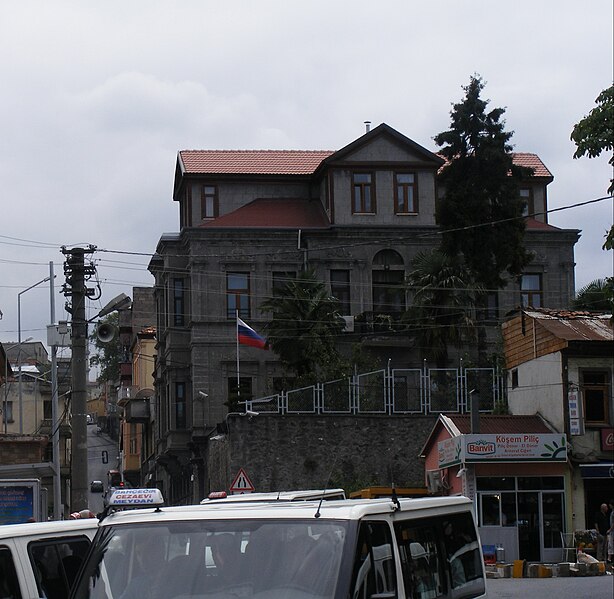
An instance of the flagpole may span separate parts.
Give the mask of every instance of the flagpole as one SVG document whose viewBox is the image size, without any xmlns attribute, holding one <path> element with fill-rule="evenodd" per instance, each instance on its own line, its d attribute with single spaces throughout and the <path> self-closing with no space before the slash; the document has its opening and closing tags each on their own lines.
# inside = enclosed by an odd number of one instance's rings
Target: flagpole
<svg viewBox="0 0 614 599">
<path fill-rule="evenodd" d="M 239 324 L 238 326 L 239 318 L 239 312 L 237 308 L 236 310 L 236 360 L 237 382 L 237 402 L 241 401 L 240 400 L 240 371 L 239 350 Z"/>
</svg>

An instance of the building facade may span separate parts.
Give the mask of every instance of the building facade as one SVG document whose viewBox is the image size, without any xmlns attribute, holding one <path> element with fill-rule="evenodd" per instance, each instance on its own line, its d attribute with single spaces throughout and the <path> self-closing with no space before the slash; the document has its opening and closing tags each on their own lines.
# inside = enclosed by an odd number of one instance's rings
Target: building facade
<svg viewBox="0 0 614 599">
<path fill-rule="evenodd" d="M 275 295 L 275 289 L 304 269 L 310 267 L 340 301 L 347 326 L 338 343 L 345 347 L 357 342 L 375 352 L 382 361 L 397 367 L 422 366 L 423 356 L 414 339 L 377 324 L 397 322 L 412 301 L 403 281 L 417 252 L 437 247 L 436 201 L 441 192 L 435 176 L 444 163 L 440 157 L 383 123 L 338 151 L 179 151 L 172 198 L 178 203 L 179 231 L 161 237 L 149 267 L 154 276 L 157 319 L 156 406 L 156 451 L 162 471 L 155 475 L 168 485 L 164 492 L 176 502 L 194 500 L 199 491 L 184 482 L 191 477 L 190 460 L 198 460 L 206 450 L 208 436 L 227 415 L 227 403 L 239 392 L 246 399 L 268 396 L 283 373 L 274 353 L 236 345 L 236 315 L 260 331 L 270 316 L 259 309 L 261 302 Z M 490 298 L 488 319 L 494 340 L 501 316 L 520 303 L 566 308 L 574 292 L 573 248 L 579 231 L 558 229 L 547 223 L 547 185 L 554 179 L 538 157 L 532 154 L 515 154 L 516 163 L 535 169 L 520 191 L 528 206 L 526 244 L 535 257 L 524 275 Z"/>
<path fill-rule="evenodd" d="M 569 441 L 568 459 L 571 469 L 570 498 L 569 513 L 571 517 L 570 526 L 575 530 L 594 528 L 594 516 L 600 505 L 611 498 L 614 469 L 614 400 L 612 396 L 614 381 L 614 339 L 611 315 L 576 311 L 526 309 L 503 324 L 503 332 L 505 355 L 508 372 L 508 406 L 513 415 L 539 414 Z"/>
</svg>

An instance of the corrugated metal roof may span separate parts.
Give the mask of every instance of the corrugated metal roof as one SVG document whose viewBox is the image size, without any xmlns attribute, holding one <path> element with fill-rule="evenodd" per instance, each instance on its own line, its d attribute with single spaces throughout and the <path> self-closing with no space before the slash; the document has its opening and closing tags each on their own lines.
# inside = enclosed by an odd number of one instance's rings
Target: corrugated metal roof
<svg viewBox="0 0 614 599">
<path fill-rule="evenodd" d="M 547 330 L 560 339 L 571 341 L 614 341 L 614 334 L 611 314 L 600 314 L 583 311 L 554 310 L 542 309 L 525 310 L 526 315 L 535 319 Z"/>
<path fill-rule="evenodd" d="M 553 431 L 539 415 L 480 415 L 479 429 L 481 434 L 506 434 L 529 433 L 551 433 Z M 446 414 L 445 416 L 451 421 L 461 434 L 471 434 L 471 415 Z"/>
</svg>

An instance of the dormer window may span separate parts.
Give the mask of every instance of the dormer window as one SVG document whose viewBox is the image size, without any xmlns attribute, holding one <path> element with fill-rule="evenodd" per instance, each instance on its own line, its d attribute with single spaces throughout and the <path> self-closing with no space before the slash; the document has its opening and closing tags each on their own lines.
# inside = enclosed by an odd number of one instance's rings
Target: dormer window
<svg viewBox="0 0 614 599">
<path fill-rule="evenodd" d="M 210 219 L 218 217 L 218 190 L 216 185 L 203 185 L 201 186 L 195 186 L 195 187 L 200 195 L 201 219 Z"/>
<path fill-rule="evenodd" d="M 368 172 L 355 172 L 353 175 L 353 195 L 352 212 L 355 214 L 374 214 L 376 211 L 375 200 L 374 177 L 372 173 Z"/>
<path fill-rule="evenodd" d="M 532 216 L 535 211 L 533 197 L 532 188 L 519 188 L 519 194 L 524 203 L 522 216 Z"/>
<path fill-rule="evenodd" d="M 414 214 L 418 212 L 418 201 L 416 184 L 417 184 L 415 173 L 394 173 L 395 183 L 394 187 L 395 211 L 396 214 Z"/>
</svg>

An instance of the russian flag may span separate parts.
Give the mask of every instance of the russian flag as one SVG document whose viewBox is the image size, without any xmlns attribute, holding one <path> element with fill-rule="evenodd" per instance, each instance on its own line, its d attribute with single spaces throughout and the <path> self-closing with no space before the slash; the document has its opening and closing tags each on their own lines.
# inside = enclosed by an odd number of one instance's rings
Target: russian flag
<svg viewBox="0 0 614 599">
<path fill-rule="evenodd" d="M 265 339 L 243 321 L 237 317 L 237 333 L 238 343 L 266 350 L 268 349 L 268 345 Z"/>
</svg>

